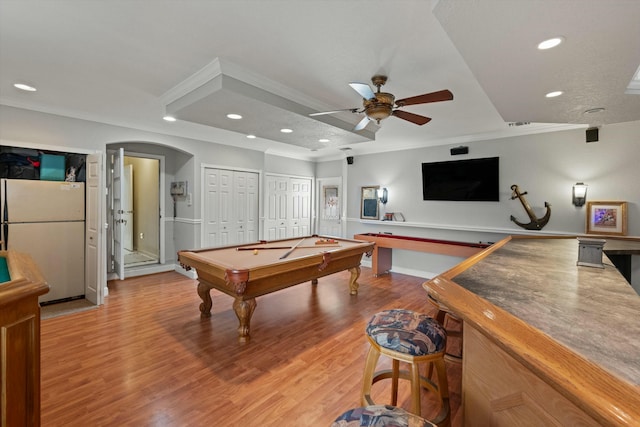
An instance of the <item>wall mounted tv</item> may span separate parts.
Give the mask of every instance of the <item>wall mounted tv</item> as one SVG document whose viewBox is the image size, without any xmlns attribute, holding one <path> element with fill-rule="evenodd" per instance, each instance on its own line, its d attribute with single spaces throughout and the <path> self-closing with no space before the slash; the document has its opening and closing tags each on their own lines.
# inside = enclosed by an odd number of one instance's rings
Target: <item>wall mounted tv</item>
<svg viewBox="0 0 640 427">
<path fill-rule="evenodd" d="M 492 157 L 453 161 L 447 161 L 427 163 L 422 163 L 423 200 L 468 201 L 499 201 L 499 157 Z"/>
</svg>

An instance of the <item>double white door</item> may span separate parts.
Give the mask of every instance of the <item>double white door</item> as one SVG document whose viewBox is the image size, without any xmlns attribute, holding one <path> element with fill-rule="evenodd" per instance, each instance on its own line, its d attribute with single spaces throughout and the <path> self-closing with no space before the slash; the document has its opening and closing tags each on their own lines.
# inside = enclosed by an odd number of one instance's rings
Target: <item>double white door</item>
<svg viewBox="0 0 640 427">
<path fill-rule="evenodd" d="M 228 245 L 254 242 L 258 240 L 259 188 L 259 173 L 213 168 L 206 168 L 204 174 L 205 195 L 204 216 L 203 247 L 223 246 Z"/>
<path fill-rule="evenodd" d="M 311 178 L 301 178 L 272 175 L 267 175 L 266 180 L 266 186 L 267 190 L 265 214 L 265 240 L 271 240 L 288 238 L 311 235 L 311 212 L 312 182 Z"/>
</svg>

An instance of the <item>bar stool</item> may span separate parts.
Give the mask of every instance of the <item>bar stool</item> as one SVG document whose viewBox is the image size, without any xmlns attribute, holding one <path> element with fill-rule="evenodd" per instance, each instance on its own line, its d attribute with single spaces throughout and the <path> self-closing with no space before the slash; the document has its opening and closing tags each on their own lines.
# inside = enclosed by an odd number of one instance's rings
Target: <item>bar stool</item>
<svg viewBox="0 0 640 427">
<path fill-rule="evenodd" d="M 391 378 L 391 405 L 397 406 L 398 379 L 408 380 L 411 384 L 411 412 L 421 417 L 421 387 L 431 391 L 440 403 L 440 412 L 431 422 L 440 425 L 450 425 L 450 413 L 448 389 L 444 358 L 447 333 L 438 321 L 426 315 L 403 309 L 392 309 L 376 313 L 367 324 L 366 333 L 370 346 L 364 369 L 362 394 L 361 399 L 363 406 L 375 405 L 371 396 L 372 385 L 381 380 Z M 392 359 L 392 370 L 375 371 L 381 354 Z M 435 368 L 437 379 L 437 384 L 427 377 L 419 374 L 421 364 L 427 364 L 430 373 Z M 411 370 L 399 370 L 400 361 L 408 363 Z"/>
<path fill-rule="evenodd" d="M 383 426 L 400 426 L 423 427 L 436 427 L 436 425 L 422 418 L 408 412 L 400 408 L 388 405 L 376 405 L 351 409 L 343 413 L 332 423 L 331 427 L 360 427 Z"/>
<path fill-rule="evenodd" d="M 447 332 L 447 337 L 459 339 L 460 347 L 460 354 L 454 354 L 449 352 L 445 352 L 445 360 L 456 363 L 462 363 L 462 347 L 463 327 L 464 325 L 462 319 L 458 318 L 447 306 L 441 303 L 433 296 L 429 287 L 424 283 L 423 288 L 427 291 L 428 301 L 437 311 L 435 317 L 435 318 L 440 324 L 444 326 Z M 458 330 L 447 329 L 448 319 L 460 324 L 460 329 Z M 448 344 L 451 344 L 450 339 Z"/>
</svg>

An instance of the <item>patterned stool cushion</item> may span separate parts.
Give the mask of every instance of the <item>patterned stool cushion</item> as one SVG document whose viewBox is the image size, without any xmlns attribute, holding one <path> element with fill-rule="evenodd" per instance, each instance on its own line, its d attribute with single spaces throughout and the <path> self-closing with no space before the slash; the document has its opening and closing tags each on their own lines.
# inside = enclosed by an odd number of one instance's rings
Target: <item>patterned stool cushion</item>
<svg viewBox="0 0 640 427">
<path fill-rule="evenodd" d="M 436 320 L 426 315 L 407 310 L 395 309 L 380 312 L 374 315 L 366 327 L 366 332 L 380 346 L 397 352 L 414 356 L 423 356 L 443 351 L 446 343 L 446 331 Z"/>
<path fill-rule="evenodd" d="M 391 406 L 376 405 L 352 409 L 344 413 L 335 420 L 331 427 L 433 427 L 435 425 L 426 420 L 415 415 L 407 412 L 402 409 Z"/>
</svg>

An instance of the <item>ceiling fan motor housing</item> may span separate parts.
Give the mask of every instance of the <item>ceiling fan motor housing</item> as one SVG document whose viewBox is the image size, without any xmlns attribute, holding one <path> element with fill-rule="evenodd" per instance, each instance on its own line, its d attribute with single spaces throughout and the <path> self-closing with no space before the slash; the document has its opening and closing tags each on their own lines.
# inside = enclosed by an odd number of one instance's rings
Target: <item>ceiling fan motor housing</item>
<svg viewBox="0 0 640 427">
<path fill-rule="evenodd" d="M 364 100 L 363 104 L 365 111 L 365 113 L 370 119 L 378 121 L 386 118 L 391 115 L 395 99 L 394 95 L 382 92 L 378 92 L 374 94 L 376 99 Z"/>
</svg>

